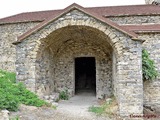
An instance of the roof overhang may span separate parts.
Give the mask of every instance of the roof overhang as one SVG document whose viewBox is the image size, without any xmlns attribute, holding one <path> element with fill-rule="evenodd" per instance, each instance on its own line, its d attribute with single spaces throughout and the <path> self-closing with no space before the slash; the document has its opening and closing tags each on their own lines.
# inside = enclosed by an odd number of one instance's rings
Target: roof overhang
<svg viewBox="0 0 160 120">
<path fill-rule="evenodd" d="M 145 24 L 147 25 L 143 24 L 145 25 L 123 25 L 121 26 L 129 30 L 130 31 L 132 31 L 136 33 L 160 33 L 160 24 Z"/>
<path fill-rule="evenodd" d="M 115 29 L 116 29 L 129 36 L 134 39 L 137 39 L 138 37 L 139 36 L 135 33 L 121 26 L 120 26 L 117 24 L 111 21 L 107 18 L 105 18 L 102 16 L 94 13 L 90 11 L 89 11 L 81 6 L 75 3 L 71 5 L 61 11 L 58 15 L 54 16 L 52 16 L 39 24 L 30 30 L 18 37 L 18 40 L 12 44 L 16 44 L 20 43 L 26 38 L 35 33 L 39 30 L 46 26 L 57 19 L 64 15 L 73 10 L 78 10 L 98 20 L 114 28 Z"/>
</svg>

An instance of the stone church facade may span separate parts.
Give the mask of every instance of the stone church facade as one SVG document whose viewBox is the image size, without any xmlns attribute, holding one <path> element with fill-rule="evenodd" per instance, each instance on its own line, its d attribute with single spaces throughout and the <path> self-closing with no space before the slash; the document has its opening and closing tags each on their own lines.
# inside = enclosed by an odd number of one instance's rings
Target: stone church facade
<svg viewBox="0 0 160 120">
<path fill-rule="evenodd" d="M 151 57 L 155 62 L 156 68 L 160 73 L 160 7 L 157 5 L 141 5 L 106 7 L 99 7 L 85 8 L 76 4 L 73 4 L 62 10 L 58 10 L 34 12 L 19 14 L 5 18 L 0 19 L 0 69 L 16 72 L 17 81 L 23 82 L 27 88 L 41 96 L 52 94 L 54 92 L 60 92 L 64 90 L 68 90 L 70 96 L 74 96 L 77 90 L 84 87 L 94 88 L 96 92 L 96 97 L 100 99 L 114 95 L 117 100 L 119 108 L 119 114 L 122 116 L 127 116 L 131 114 L 143 114 L 143 105 L 148 106 L 152 106 L 153 109 L 160 105 L 160 77 L 153 81 L 147 82 L 142 82 L 142 49 L 146 48 L 149 52 Z"/>
</svg>

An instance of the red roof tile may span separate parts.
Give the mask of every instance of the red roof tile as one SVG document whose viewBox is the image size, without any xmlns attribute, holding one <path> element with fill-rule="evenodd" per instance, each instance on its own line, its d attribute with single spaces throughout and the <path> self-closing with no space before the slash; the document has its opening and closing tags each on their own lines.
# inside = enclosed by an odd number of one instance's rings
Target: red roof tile
<svg viewBox="0 0 160 120">
<path fill-rule="evenodd" d="M 97 7 L 83 8 L 91 12 L 93 12 L 102 16 L 110 17 L 111 16 L 116 16 L 133 15 L 147 15 L 156 14 L 160 15 L 160 6 L 154 5 L 131 5 L 127 6 L 115 6 L 101 7 Z M 19 14 L 4 18 L 0 19 L 0 24 L 9 23 L 22 22 L 39 21 L 43 21 L 47 19 L 51 16 L 59 14 L 62 10 L 52 10 L 48 11 L 43 11 L 33 12 L 23 13 Z"/>
<path fill-rule="evenodd" d="M 132 38 L 136 38 L 137 36 L 134 32 L 130 31 L 127 29 L 126 29 L 111 21 L 107 18 L 105 18 L 100 15 L 96 14 L 93 12 L 83 8 L 83 7 L 74 3 L 74 4 L 71 5 L 63 10 L 59 12 L 59 14 L 52 16 L 48 19 L 42 22 L 32 29 L 20 36 L 19 37 L 17 42 L 15 42 L 15 44 L 20 42 L 24 40 L 25 38 L 29 36 L 33 33 L 34 33 L 43 27 L 47 25 L 53 21 L 57 18 L 58 18 L 62 15 L 63 15 L 71 10 L 76 9 L 81 11 L 84 12 L 84 13 L 89 15 L 107 24 L 120 31 L 132 37 Z"/>
<path fill-rule="evenodd" d="M 0 19 L 0 24 L 9 23 L 25 22 L 38 21 L 43 21 L 50 17 L 51 16 L 57 15 L 60 11 L 61 13 L 61 10 L 53 10 L 49 11 L 45 11 L 35 12 L 31 12 L 23 13 L 15 15 Z"/>
<path fill-rule="evenodd" d="M 160 32 L 160 24 L 152 24 L 148 25 L 123 25 L 122 27 L 129 30 L 130 31 L 132 31 L 136 33 L 147 32 Z"/>
<path fill-rule="evenodd" d="M 136 15 L 153 15 L 157 14 L 155 15 L 159 14 L 160 16 L 160 6 L 156 5 L 148 5 L 144 4 L 146 5 L 136 5 L 120 6 L 114 6 L 100 7 L 86 8 L 88 9 L 103 16 L 109 17 L 112 16 L 121 16 Z"/>
</svg>

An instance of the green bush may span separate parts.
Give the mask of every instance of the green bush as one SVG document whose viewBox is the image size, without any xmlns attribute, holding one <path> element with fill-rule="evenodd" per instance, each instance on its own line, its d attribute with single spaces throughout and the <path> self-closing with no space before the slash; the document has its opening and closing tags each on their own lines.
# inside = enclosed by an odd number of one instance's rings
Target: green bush
<svg viewBox="0 0 160 120">
<path fill-rule="evenodd" d="M 156 69 L 154 61 L 150 59 L 149 54 L 147 51 L 148 50 L 143 49 L 142 52 L 142 66 L 143 80 L 154 80 L 158 75 L 158 73 Z"/>
<path fill-rule="evenodd" d="M 16 77 L 15 73 L 9 72 L 2 70 L 0 70 L 0 80 L 5 80 L 9 81 L 13 83 L 16 83 Z"/>
<path fill-rule="evenodd" d="M 25 88 L 25 86 L 21 83 L 16 84 L 15 81 L 16 81 L 15 74 L 16 73 L 5 72 L 7 71 L 0 70 L 0 109 L 6 109 L 10 111 L 16 111 L 18 110 L 19 104 L 23 104 L 35 106 L 39 107 L 45 105 L 47 105 L 48 104 L 44 101 L 39 99 L 38 96 L 33 93 Z"/>
<path fill-rule="evenodd" d="M 69 94 L 67 90 L 60 92 L 59 97 L 59 99 L 64 100 L 68 100 L 69 98 Z"/>
<path fill-rule="evenodd" d="M 8 92 L 4 91 L 1 89 L 0 90 L 0 109 L 6 109 L 10 111 L 17 111 L 18 110 L 19 102 L 18 98 Z"/>
</svg>

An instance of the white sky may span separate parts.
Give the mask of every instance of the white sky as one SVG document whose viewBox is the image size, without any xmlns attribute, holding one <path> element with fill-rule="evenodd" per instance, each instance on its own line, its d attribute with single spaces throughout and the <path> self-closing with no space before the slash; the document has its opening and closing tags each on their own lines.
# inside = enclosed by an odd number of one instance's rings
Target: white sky
<svg viewBox="0 0 160 120">
<path fill-rule="evenodd" d="M 132 5 L 145 4 L 145 0 L 0 0 L 0 18 L 6 17 L 12 15 L 24 12 L 37 11 L 47 10 L 62 9 L 68 6 L 73 3 L 76 3 L 84 7 L 88 7 L 105 6 L 109 6 L 126 5 Z"/>
</svg>

